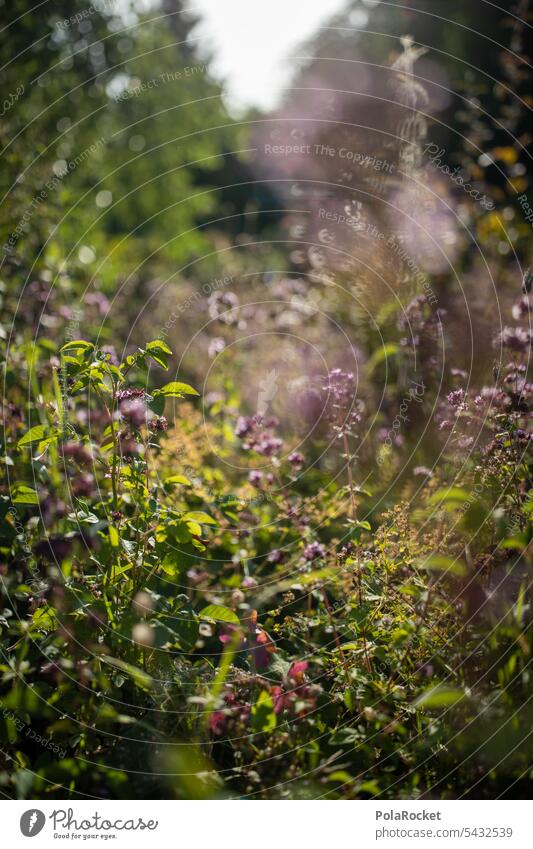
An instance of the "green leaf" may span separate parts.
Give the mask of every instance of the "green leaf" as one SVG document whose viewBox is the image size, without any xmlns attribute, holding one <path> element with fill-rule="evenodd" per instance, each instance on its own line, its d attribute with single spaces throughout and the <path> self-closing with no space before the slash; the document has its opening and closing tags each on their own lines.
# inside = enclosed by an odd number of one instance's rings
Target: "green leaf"
<svg viewBox="0 0 533 849">
<path fill-rule="evenodd" d="M 350 537 L 354 542 L 359 543 L 363 530 L 371 531 L 371 524 L 367 521 L 358 521 L 354 523 L 353 528 L 350 533 Z"/>
<path fill-rule="evenodd" d="M 449 487 L 451 488 L 438 490 L 427 500 L 430 505 L 448 506 L 452 509 L 458 505 L 470 501 L 471 495 L 465 490 L 458 487 Z"/>
<path fill-rule="evenodd" d="M 373 354 L 368 363 L 368 369 L 369 373 L 372 373 L 378 365 L 385 361 L 390 357 L 396 355 L 399 350 L 397 345 L 393 343 L 389 343 L 380 348 Z"/>
<path fill-rule="evenodd" d="M 46 436 L 48 429 L 45 425 L 38 425 L 33 427 L 28 431 L 19 440 L 17 444 L 18 447 L 41 441 Z"/>
<path fill-rule="evenodd" d="M 57 620 L 54 609 L 48 605 L 37 609 L 33 614 L 30 629 L 32 631 L 39 631 L 52 632 L 57 626 Z"/>
<path fill-rule="evenodd" d="M 217 525 L 216 520 L 214 519 L 206 513 L 201 511 L 193 511 L 185 514 L 184 518 L 185 522 L 191 520 L 202 524 L 206 524 Z"/>
<path fill-rule="evenodd" d="M 99 658 L 103 663 L 107 663 L 112 666 L 119 669 L 129 675 L 140 688 L 148 690 L 154 686 L 154 682 L 150 675 L 139 668 L 120 659 L 107 655 L 103 655 Z"/>
<path fill-rule="evenodd" d="M 179 382 L 171 382 L 153 392 L 154 396 L 162 395 L 166 397 L 176 397 L 180 398 L 186 395 L 200 395 L 197 391 L 187 384 Z"/>
<path fill-rule="evenodd" d="M 22 484 L 15 486 L 12 492 L 12 502 L 14 503 L 39 505 L 38 493 L 30 487 Z"/>
<path fill-rule="evenodd" d="M 428 709 L 426 710 L 445 708 L 457 703 L 465 698 L 465 693 L 461 690 L 443 685 L 437 685 L 425 691 L 413 704 L 419 709 Z"/>
<path fill-rule="evenodd" d="M 164 573 L 171 578 L 177 578 L 184 570 L 185 566 L 183 562 L 179 560 L 179 552 L 171 551 L 165 555 L 161 563 L 161 567 Z"/>
<path fill-rule="evenodd" d="M 199 628 L 199 621 L 187 597 L 180 594 L 175 600 L 175 605 L 172 611 L 172 615 L 167 616 L 165 620 L 156 622 L 156 647 L 172 646 L 186 652 L 192 651 L 198 638 Z"/>
<path fill-rule="evenodd" d="M 254 731 L 260 733 L 265 733 L 273 731 L 276 727 L 277 721 L 272 698 L 266 690 L 262 690 L 255 704 L 251 710 L 251 726 Z"/>
<path fill-rule="evenodd" d="M 120 540 L 118 531 L 113 525 L 109 525 L 109 539 L 111 547 L 118 548 Z"/>
<path fill-rule="evenodd" d="M 149 408 L 158 416 L 160 416 L 164 413 L 165 403 L 165 395 L 160 395 L 156 397 L 151 397 L 148 403 Z"/>
<path fill-rule="evenodd" d="M 345 784 L 353 780 L 351 774 L 344 770 L 338 770 L 329 774 L 327 780 L 328 783 L 340 783 Z"/>
<path fill-rule="evenodd" d="M 81 523 L 90 525 L 92 524 L 96 524 L 100 521 L 98 517 L 93 513 L 87 510 L 82 509 L 77 512 L 72 512 L 68 514 L 68 519 L 76 524 Z"/>
<path fill-rule="evenodd" d="M 168 355 L 172 355 L 172 351 L 164 341 L 160 340 L 155 340 L 146 344 L 146 351 L 151 353 L 153 351 L 157 352 L 160 351 Z"/>
<path fill-rule="evenodd" d="M 530 541 L 526 533 L 523 532 L 513 537 L 510 537 L 505 539 L 500 543 L 500 547 L 507 550 L 516 550 L 521 551 L 525 549 L 528 545 Z"/>
<path fill-rule="evenodd" d="M 55 435 L 50 435 L 45 439 L 40 442 L 37 447 L 37 454 L 38 456 L 34 459 L 39 459 L 43 454 L 48 446 L 56 442 L 59 434 L 53 434 Z"/>
<path fill-rule="evenodd" d="M 214 621 L 225 622 L 239 625 L 240 623 L 238 617 L 233 611 L 226 607 L 221 605 L 209 605 L 199 612 L 199 617 L 203 619 L 209 619 Z"/>
<path fill-rule="evenodd" d="M 94 344 L 88 342 L 84 340 L 72 340 L 63 345 L 60 350 L 61 352 L 69 350 L 84 349 L 82 350 L 94 349 Z"/>
<path fill-rule="evenodd" d="M 190 480 L 186 477 L 182 475 L 174 475 L 165 479 L 164 482 L 165 485 L 178 485 L 176 484 L 192 485 Z"/>
<path fill-rule="evenodd" d="M 467 571 L 466 565 L 461 561 L 449 557 L 437 555 L 433 555 L 417 564 L 420 569 L 432 571 L 445 572 L 461 577 L 465 575 Z"/>
<path fill-rule="evenodd" d="M 359 644 L 355 642 L 348 642 L 342 644 L 337 648 L 331 649 L 334 651 L 352 651 L 363 652 L 365 649 Z"/>
<path fill-rule="evenodd" d="M 165 370 L 169 369 L 168 368 L 168 360 L 167 356 L 163 353 L 154 351 L 146 354 L 158 364 L 158 365 Z"/>
<path fill-rule="evenodd" d="M 202 532 L 202 528 L 200 524 L 193 520 L 188 520 L 184 525 L 185 530 L 189 537 L 200 537 Z"/>
</svg>

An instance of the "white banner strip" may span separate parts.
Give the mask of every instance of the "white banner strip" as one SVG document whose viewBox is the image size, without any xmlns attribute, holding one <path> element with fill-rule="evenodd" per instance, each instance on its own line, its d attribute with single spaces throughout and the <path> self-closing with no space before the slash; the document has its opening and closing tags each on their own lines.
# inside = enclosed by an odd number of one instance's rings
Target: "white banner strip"
<svg viewBox="0 0 533 849">
<path fill-rule="evenodd" d="M 2 807 L 2 846 L 8 848 L 30 845 L 36 849 L 61 846 L 66 840 L 81 845 L 108 845 L 120 847 L 191 847 L 225 849 L 270 849 L 294 847 L 305 849 L 330 849 L 333 845 L 347 849 L 368 849 L 375 846 L 384 849 L 425 848 L 484 849 L 529 849 L 533 844 L 531 834 L 531 804 L 526 801 L 371 802 L 299 801 L 91 801 L 58 802 L 4 801 Z"/>
</svg>

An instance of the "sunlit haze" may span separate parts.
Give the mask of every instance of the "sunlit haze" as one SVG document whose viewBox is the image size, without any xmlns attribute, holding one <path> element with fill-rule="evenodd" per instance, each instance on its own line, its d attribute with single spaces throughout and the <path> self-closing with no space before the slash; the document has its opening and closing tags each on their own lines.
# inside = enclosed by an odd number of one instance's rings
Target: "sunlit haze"
<svg viewBox="0 0 533 849">
<path fill-rule="evenodd" d="M 294 64 L 291 55 L 299 44 L 314 34 L 319 26 L 326 23 L 330 17 L 345 5 L 342 0 L 313 0 L 307 3 L 300 0 L 269 0 L 269 4 L 244 0 L 197 0 L 194 6 L 202 15 L 203 21 L 195 34 L 206 36 L 213 53 L 213 71 L 224 80 L 229 105 L 234 108 L 249 106 L 269 108 L 275 104 L 284 86 L 288 83 Z"/>
</svg>

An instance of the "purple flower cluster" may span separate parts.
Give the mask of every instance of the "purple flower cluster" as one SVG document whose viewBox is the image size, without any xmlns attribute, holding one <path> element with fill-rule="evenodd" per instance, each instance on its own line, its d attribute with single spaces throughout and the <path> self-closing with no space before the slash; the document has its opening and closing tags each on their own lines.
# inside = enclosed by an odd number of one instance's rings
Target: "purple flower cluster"
<svg viewBox="0 0 533 849">
<path fill-rule="evenodd" d="M 503 346 L 517 353 L 524 353 L 528 352 L 531 346 L 531 331 L 527 329 L 518 326 L 514 327 L 506 326 L 498 335 L 494 341 L 495 347 Z"/>
<path fill-rule="evenodd" d="M 458 409 L 459 410 L 463 410 L 467 409 L 466 393 L 464 389 L 460 388 L 451 392 L 447 397 L 447 400 L 450 406 Z"/>
<path fill-rule="evenodd" d="M 267 555 L 267 561 L 268 563 L 276 565 L 284 561 L 284 554 L 278 549 L 274 549 Z"/>
<path fill-rule="evenodd" d="M 304 462 L 304 458 L 302 454 L 298 452 L 292 452 L 287 458 L 289 463 L 295 468 L 300 468 Z"/>
<path fill-rule="evenodd" d="M 239 416 L 237 420 L 236 426 L 234 430 L 234 434 L 239 438 L 243 439 L 252 433 L 255 427 L 255 421 L 250 417 Z"/>
<path fill-rule="evenodd" d="M 272 457 L 276 455 L 283 446 L 283 441 L 278 437 L 264 431 L 262 431 L 256 440 L 253 445 L 254 450 L 263 456 Z"/>
<path fill-rule="evenodd" d="M 237 437 L 244 440 L 243 447 L 246 450 L 254 450 L 262 456 L 271 457 L 276 456 L 279 452 L 283 445 L 283 441 L 269 431 L 280 423 L 274 416 L 264 421 L 264 427 L 258 418 L 239 416 L 234 432 Z"/>
<path fill-rule="evenodd" d="M 322 544 L 317 541 L 313 541 L 304 548 L 303 555 L 305 560 L 309 562 L 314 561 L 312 560 L 323 558 L 325 554 L 325 548 Z"/>
<path fill-rule="evenodd" d="M 260 471 L 252 470 L 249 474 L 248 479 L 250 483 L 254 486 L 259 486 L 263 479 L 263 475 Z"/>
<path fill-rule="evenodd" d="M 326 382 L 322 388 L 326 394 L 326 415 L 334 431 L 340 439 L 346 435 L 355 436 L 354 426 L 362 420 L 359 410 L 360 406 L 355 398 L 356 383 L 354 373 L 346 372 L 339 368 L 335 368 L 329 374 Z"/>
<path fill-rule="evenodd" d="M 149 416 L 149 412 L 143 400 L 139 397 L 135 397 L 130 399 L 122 401 L 120 404 L 120 413 L 123 419 L 127 421 L 133 428 L 138 428 L 147 423 Z"/>
<path fill-rule="evenodd" d="M 119 390 L 117 394 L 117 399 L 119 402 L 136 398 L 144 398 L 146 393 L 144 389 L 138 388 L 129 388 L 127 389 Z"/>
<path fill-rule="evenodd" d="M 80 465 L 88 465 L 92 463 L 93 457 L 91 450 L 85 445 L 83 443 L 70 441 L 64 444 L 61 449 L 61 452 L 64 458 L 68 458 L 73 460 Z"/>
<path fill-rule="evenodd" d="M 490 455 L 494 470 L 498 469 L 499 453 L 507 454 L 513 462 L 517 462 L 520 451 L 530 446 L 526 428 L 533 404 L 533 384 L 527 381 L 527 367 L 523 359 L 531 348 L 531 332 L 528 328 L 506 326 L 494 339 L 494 346 L 506 348 L 512 352 L 512 357 L 506 365 L 497 365 L 493 372 L 496 385 L 481 387 L 474 399 L 473 404 L 469 404 L 465 389 L 459 388 L 449 393 L 437 417 L 441 430 L 452 431 L 451 445 L 456 449 L 471 449 L 478 446 L 483 455 Z M 529 315 L 529 298 L 524 294 L 512 310 L 516 319 Z M 457 369 L 456 374 L 451 376 L 460 376 Z"/>
</svg>

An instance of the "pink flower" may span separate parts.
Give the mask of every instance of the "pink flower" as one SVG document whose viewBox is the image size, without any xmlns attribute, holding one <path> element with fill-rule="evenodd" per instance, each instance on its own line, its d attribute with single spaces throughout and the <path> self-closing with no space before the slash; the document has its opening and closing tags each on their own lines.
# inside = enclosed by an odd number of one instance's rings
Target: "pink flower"
<svg viewBox="0 0 533 849">
<path fill-rule="evenodd" d="M 304 674 L 308 667 L 308 661 L 294 661 L 291 665 L 287 674 L 289 679 L 297 684 L 303 683 L 304 678 Z"/>
<path fill-rule="evenodd" d="M 221 711 L 217 710 L 212 712 L 209 718 L 208 724 L 211 732 L 216 735 L 220 735 L 224 732 L 226 724 L 226 718 L 225 714 Z"/>
<path fill-rule="evenodd" d="M 273 702 L 274 710 L 275 714 L 280 714 L 285 708 L 288 704 L 289 700 L 286 693 L 285 694 L 280 686 L 275 686 L 271 688 L 270 693 Z"/>
</svg>

